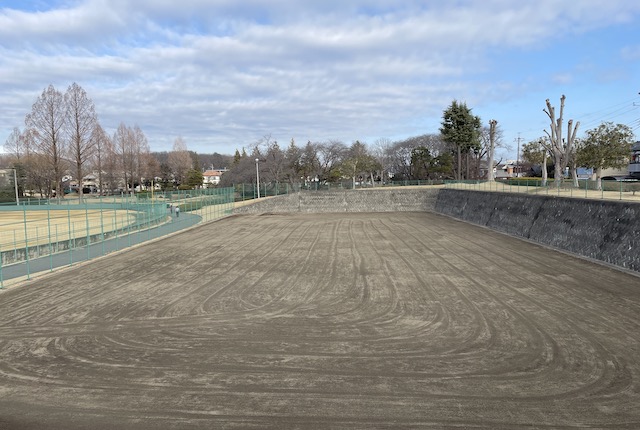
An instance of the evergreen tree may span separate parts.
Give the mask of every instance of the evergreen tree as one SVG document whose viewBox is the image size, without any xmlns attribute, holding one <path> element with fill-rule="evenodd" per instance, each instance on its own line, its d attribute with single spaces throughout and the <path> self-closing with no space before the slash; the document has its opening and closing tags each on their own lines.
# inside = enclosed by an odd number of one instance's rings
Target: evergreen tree
<svg viewBox="0 0 640 430">
<path fill-rule="evenodd" d="M 460 103 L 454 100 L 450 106 L 444 111 L 440 131 L 444 141 L 450 145 L 457 153 L 456 180 L 462 179 L 462 153 L 468 154 L 472 151 L 477 151 L 481 148 L 480 139 L 481 121 L 479 117 L 473 115 L 470 108 L 464 103 Z"/>
<path fill-rule="evenodd" d="M 203 173 L 198 169 L 193 168 L 186 172 L 186 185 L 191 188 L 194 189 L 202 186 L 204 179 Z"/>
</svg>

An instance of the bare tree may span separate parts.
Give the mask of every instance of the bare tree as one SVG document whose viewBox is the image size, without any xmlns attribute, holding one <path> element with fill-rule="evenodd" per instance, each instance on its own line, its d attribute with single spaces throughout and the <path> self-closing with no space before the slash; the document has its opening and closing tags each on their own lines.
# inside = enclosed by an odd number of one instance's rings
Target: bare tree
<svg viewBox="0 0 640 430">
<path fill-rule="evenodd" d="M 480 178 L 484 176 L 481 174 L 482 162 L 484 160 L 488 160 L 492 146 L 491 135 L 491 121 L 489 126 L 480 128 L 480 146 L 472 151 L 474 158 L 473 162 L 475 163 L 476 178 Z M 510 149 L 508 145 L 504 143 L 503 135 L 503 131 L 497 124 L 497 120 L 492 120 L 496 122 L 493 137 L 493 151 L 494 163 L 495 165 L 496 151 L 499 149 L 506 150 Z M 502 158 L 499 159 L 498 164 L 501 162 Z"/>
<path fill-rule="evenodd" d="M 21 132 L 19 128 L 15 127 L 7 139 L 4 145 L 4 149 L 9 155 L 11 163 L 16 171 L 16 175 L 18 182 L 17 186 L 21 190 L 18 192 L 23 192 L 25 188 L 25 180 L 28 175 L 28 157 L 26 154 L 27 142 L 26 144 L 25 134 Z"/>
<path fill-rule="evenodd" d="M 541 141 L 541 143 L 554 157 L 554 175 L 556 187 L 560 188 L 563 178 L 563 174 L 571 159 L 577 133 L 580 123 L 577 121 L 574 127 L 572 118 L 568 121 L 567 126 L 568 127 L 566 140 L 562 138 L 563 117 L 564 105 L 566 97 L 562 95 L 559 115 L 556 119 L 555 109 L 550 103 L 549 99 L 546 99 L 547 109 L 542 109 L 550 119 L 550 133 L 547 129 L 545 132 L 550 139 L 547 141 Z"/>
<path fill-rule="evenodd" d="M 182 137 L 177 137 L 174 142 L 173 149 L 169 154 L 168 159 L 168 163 L 171 169 L 175 179 L 179 184 L 183 183 L 188 170 L 192 168 L 193 162 L 188 150 L 185 142 Z"/>
<path fill-rule="evenodd" d="M 392 154 L 391 150 L 393 143 L 390 139 L 386 138 L 378 138 L 374 143 L 371 149 L 371 154 L 375 157 L 381 168 L 380 171 L 380 179 L 383 184 L 386 180 L 386 177 L 392 168 Z"/>
<path fill-rule="evenodd" d="M 139 126 L 135 125 L 132 131 L 135 172 L 135 177 L 138 183 L 142 186 L 144 179 L 144 177 L 149 175 L 147 161 L 150 154 L 150 150 L 147 138 Z"/>
<path fill-rule="evenodd" d="M 18 163 L 24 155 L 25 151 L 25 142 L 24 135 L 18 127 L 14 127 L 13 131 L 8 137 L 4 144 L 4 150 L 9 154 L 11 154 Z"/>
<path fill-rule="evenodd" d="M 415 149 L 421 147 L 427 149 L 432 156 L 436 157 L 452 150 L 441 136 L 436 134 L 425 134 L 408 138 L 401 141 L 394 142 L 388 150 L 389 164 L 388 170 L 392 173 L 395 180 L 401 180 L 414 179 L 414 175 L 412 161 L 412 155 Z"/>
<path fill-rule="evenodd" d="M 277 141 L 273 141 L 267 149 L 264 158 L 264 166 L 262 170 L 266 170 L 265 174 L 263 177 L 265 182 L 270 182 L 272 181 L 278 183 L 282 182 L 285 176 L 286 162 L 285 154 L 278 145 Z"/>
<path fill-rule="evenodd" d="M 110 156 L 109 152 L 113 150 L 111 143 L 111 140 L 100 124 L 96 121 L 90 138 L 92 143 L 93 153 L 93 158 L 98 175 L 98 185 L 101 192 L 104 192 L 104 183 L 105 185 L 104 171 L 106 164 L 106 159 Z"/>
<path fill-rule="evenodd" d="M 138 127 L 131 128 L 121 123 L 116 132 L 113 140 L 116 153 L 118 157 L 124 181 L 124 186 L 127 192 L 134 192 L 136 182 L 140 180 L 138 172 L 139 165 L 138 160 L 140 153 L 140 146 L 142 143 Z M 144 142 L 147 142 L 145 137 Z"/>
<path fill-rule="evenodd" d="M 73 83 L 67 90 L 65 94 L 66 116 L 66 128 L 70 143 L 69 150 L 75 166 L 75 173 L 78 183 L 78 195 L 81 203 L 83 197 L 83 189 L 84 167 L 94 148 L 94 140 L 90 139 L 97 123 L 97 117 L 93 101 L 89 98 L 85 90 L 76 83 Z"/>
<path fill-rule="evenodd" d="M 154 185 L 155 178 L 159 178 L 161 175 L 161 165 L 159 161 L 149 152 L 142 152 L 141 156 L 142 168 L 142 175 L 145 180 L 145 184 L 148 184 L 153 187 Z"/>
<path fill-rule="evenodd" d="M 103 193 L 112 192 L 118 187 L 118 182 L 120 178 L 119 169 L 121 158 L 117 151 L 113 140 L 107 136 L 107 138 L 103 142 L 104 146 L 102 160 L 102 169 L 104 172 L 103 178 L 104 182 L 99 183 Z"/>
<path fill-rule="evenodd" d="M 317 165 L 319 170 L 319 175 L 322 180 L 332 181 L 340 178 L 337 169 L 341 161 L 344 157 L 348 148 L 343 142 L 336 140 L 331 140 L 327 142 L 315 144 Z"/>
<path fill-rule="evenodd" d="M 65 110 L 64 96 L 50 84 L 41 94 L 33 105 L 31 112 L 26 116 L 25 121 L 26 126 L 34 133 L 35 141 L 35 150 L 39 153 L 45 155 L 48 164 L 47 168 L 51 171 L 51 176 L 56 194 L 59 198 L 63 196 L 61 185 L 64 167 L 62 158 L 65 151 L 65 141 L 63 136 L 63 132 L 66 119 Z M 51 187 L 47 186 L 47 195 L 51 195 Z"/>
<path fill-rule="evenodd" d="M 55 179 L 52 176 L 52 171 L 49 166 L 50 162 L 46 154 L 35 153 L 30 155 L 29 156 L 29 175 L 25 187 L 37 191 L 40 196 L 49 196 L 51 192 L 51 185 Z"/>
<path fill-rule="evenodd" d="M 309 185 L 310 181 L 314 181 L 319 174 L 320 170 L 318 156 L 317 145 L 309 141 L 307 143 L 300 153 L 299 164 L 299 172 L 303 181 L 305 186 Z"/>
</svg>

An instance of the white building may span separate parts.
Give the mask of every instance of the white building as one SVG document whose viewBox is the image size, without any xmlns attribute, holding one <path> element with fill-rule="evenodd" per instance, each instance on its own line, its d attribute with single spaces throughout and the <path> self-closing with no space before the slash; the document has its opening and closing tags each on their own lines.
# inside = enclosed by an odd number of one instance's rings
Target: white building
<svg viewBox="0 0 640 430">
<path fill-rule="evenodd" d="M 206 187 L 215 186 L 219 184 L 221 179 L 221 175 L 223 174 L 223 171 L 219 170 L 206 170 L 203 174 L 203 185 L 206 189 Z"/>
</svg>

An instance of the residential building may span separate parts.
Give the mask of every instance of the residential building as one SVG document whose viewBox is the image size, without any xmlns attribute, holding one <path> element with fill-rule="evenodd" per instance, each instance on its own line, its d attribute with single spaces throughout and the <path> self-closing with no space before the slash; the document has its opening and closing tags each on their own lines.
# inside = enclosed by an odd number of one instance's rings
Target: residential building
<svg viewBox="0 0 640 430">
<path fill-rule="evenodd" d="M 221 176 L 224 172 L 224 170 L 206 170 L 203 174 L 203 184 L 204 188 L 216 186 L 220 183 Z"/>
</svg>

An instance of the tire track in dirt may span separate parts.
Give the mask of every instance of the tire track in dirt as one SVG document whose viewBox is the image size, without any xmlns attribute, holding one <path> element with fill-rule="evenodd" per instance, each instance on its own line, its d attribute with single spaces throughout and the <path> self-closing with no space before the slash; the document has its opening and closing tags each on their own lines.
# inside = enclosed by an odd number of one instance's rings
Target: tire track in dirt
<svg viewBox="0 0 640 430">
<path fill-rule="evenodd" d="M 480 427 L 484 428 L 559 427 L 636 428 L 640 422 L 640 365 L 635 358 L 639 351 L 640 279 L 511 238 L 436 215 L 423 213 L 252 216 L 235 217 L 185 232 L 72 270 L 56 273 L 29 286 L 0 292 L 0 424 L 9 423 L 15 428 L 37 422 L 60 428 L 225 428 L 248 427 L 315 428 Z"/>
</svg>

